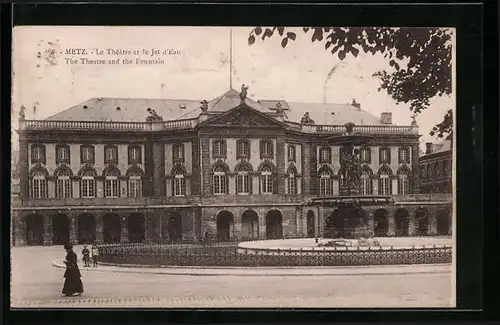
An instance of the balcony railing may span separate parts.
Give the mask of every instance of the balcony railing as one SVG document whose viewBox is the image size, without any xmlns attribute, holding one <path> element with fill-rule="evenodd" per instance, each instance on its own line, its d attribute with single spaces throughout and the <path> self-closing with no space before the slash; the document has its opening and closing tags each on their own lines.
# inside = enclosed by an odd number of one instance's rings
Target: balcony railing
<svg viewBox="0 0 500 325">
<path fill-rule="evenodd" d="M 44 120 L 30 120 L 20 121 L 20 130 L 63 130 L 92 131 L 94 130 L 140 132 L 174 130 L 185 130 L 194 129 L 201 121 L 197 118 L 191 118 L 192 119 L 173 120 L 161 122 L 124 122 L 102 121 L 66 121 Z M 359 134 L 387 134 L 418 135 L 418 127 L 410 126 L 386 125 L 361 125 L 354 127 L 353 132 Z M 342 134 L 346 132 L 345 125 L 313 125 L 303 124 L 287 121 L 285 123 L 290 130 L 299 131 L 304 133 L 321 134 Z"/>
</svg>

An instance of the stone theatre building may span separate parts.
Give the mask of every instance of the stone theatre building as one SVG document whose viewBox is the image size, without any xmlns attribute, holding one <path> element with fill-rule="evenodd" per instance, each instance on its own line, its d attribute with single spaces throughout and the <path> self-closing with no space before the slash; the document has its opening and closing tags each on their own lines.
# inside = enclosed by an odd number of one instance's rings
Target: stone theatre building
<svg viewBox="0 0 500 325">
<path fill-rule="evenodd" d="M 19 119 L 20 196 L 13 198 L 12 227 L 14 245 L 31 245 L 94 242 L 102 243 L 125 242 L 198 240 L 206 233 L 221 240 L 320 236 L 324 230 L 325 218 L 333 214 L 332 208 L 307 206 L 305 202 L 312 198 L 338 196 L 343 179 L 339 157 L 343 148 L 328 138 L 346 133 L 346 123 L 354 123 L 353 133 L 371 136 L 371 143 L 358 148 L 361 165 L 361 195 L 393 196 L 395 205 L 365 207 L 366 216 L 376 236 L 447 235 L 451 233 L 451 214 L 452 198 L 450 194 L 419 194 L 419 140 L 418 127 L 414 121 L 409 125 L 393 125 L 390 112 L 377 117 L 362 110 L 360 103 L 338 104 L 296 103 L 274 100 L 253 100 L 247 97 L 244 87 L 241 93 L 232 89 L 211 101 L 187 100 L 108 98 L 93 98 L 44 120 L 26 120 L 22 109 Z"/>
</svg>

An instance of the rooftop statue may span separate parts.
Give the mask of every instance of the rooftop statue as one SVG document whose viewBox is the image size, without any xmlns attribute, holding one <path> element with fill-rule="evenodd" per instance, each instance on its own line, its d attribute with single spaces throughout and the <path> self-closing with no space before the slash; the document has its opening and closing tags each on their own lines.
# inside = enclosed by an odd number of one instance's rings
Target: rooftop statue
<svg viewBox="0 0 500 325">
<path fill-rule="evenodd" d="M 147 122 L 163 122 L 163 118 L 159 115 L 158 115 L 154 109 L 148 108 L 147 111 L 150 114 L 146 119 Z"/>
<path fill-rule="evenodd" d="M 247 96 L 247 94 L 248 86 L 245 86 L 245 84 L 243 84 L 241 90 L 240 94 L 239 94 L 241 101 L 245 101 Z"/>
<path fill-rule="evenodd" d="M 25 106 L 22 105 L 20 108 L 19 114 L 19 118 L 20 120 L 24 120 L 26 116 L 25 115 L 25 110 L 26 110 Z"/>
<path fill-rule="evenodd" d="M 411 117 L 412 120 L 411 125 L 412 126 L 418 126 L 416 120 L 416 114 L 413 114 Z"/>
<path fill-rule="evenodd" d="M 201 104 L 200 108 L 202 112 L 207 112 L 208 110 L 208 102 L 205 100 L 204 100 L 200 102 Z"/>
<path fill-rule="evenodd" d="M 276 112 L 281 115 L 284 114 L 284 109 L 283 111 L 282 105 L 279 101 L 276 105 Z"/>
<path fill-rule="evenodd" d="M 301 119 L 301 124 L 315 124 L 315 121 L 310 117 L 309 112 L 306 112 Z"/>
</svg>

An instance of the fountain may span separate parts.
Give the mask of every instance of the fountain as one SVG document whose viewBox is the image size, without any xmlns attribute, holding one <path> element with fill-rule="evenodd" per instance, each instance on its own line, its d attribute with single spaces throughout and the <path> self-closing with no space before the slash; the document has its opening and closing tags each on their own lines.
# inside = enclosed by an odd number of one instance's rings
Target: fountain
<svg viewBox="0 0 500 325">
<path fill-rule="evenodd" d="M 330 197 L 320 197 L 310 200 L 306 205 L 313 206 L 324 206 L 337 208 L 336 214 L 329 216 L 326 220 L 325 230 L 323 234 L 323 238 L 342 238 L 351 239 L 364 237 L 365 238 L 371 237 L 372 235 L 366 222 L 366 218 L 364 214 L 363 206 L 376 205 L 387 205 L 395 203 L 390 196 L 370 196 L 360 195 L 361 175 L 360 152 L 353 147 L 370 144 L 372 138 L 369 136 L 353 133 L 354 123 L 345 124 L 346 132 L 339 136 L 328 137 L 325 141 L 328 143 L 332 143 L 343 146 L 340 158 L 341 171 L 340 176 L 340 196 Z"/>
</svg>

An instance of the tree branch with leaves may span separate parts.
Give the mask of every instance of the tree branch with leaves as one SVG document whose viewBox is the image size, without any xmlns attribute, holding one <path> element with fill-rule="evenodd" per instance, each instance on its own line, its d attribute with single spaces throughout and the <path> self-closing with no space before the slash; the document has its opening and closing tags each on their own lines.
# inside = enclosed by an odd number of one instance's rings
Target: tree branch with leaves
<svg viewBox="0 0 500 325">
<path fill-rule="evenodd" d="M 450 95 L 452 86 L 452 69 L 451 65 L 452 51 L 452 30 L 440 28 L 384 28 L 380 27 L 358 28 L 339 27 L 335 28 L 320 28 L 304 27 L 301 31 L 310 38 L 311 42 L 323 42 L 325 50 L 335 55 L 342 61 L 349 56 L 356 58 L 360 52 L 383 55 L 387 59 L 388 67 L 373 74 L 381 81 L 378 91 L 385 90 L 390 97 L 398 103 L 409 104 L 410 110 L 417 115 L 424 110 L 429 108 L 431 99 L 437 96 Z M 281 27 L 254 27 L 248 37 L 248 44 L 253 45 L 258 38 L 264 40 L 278 35 L 281 39 L 281 46 L 285 48 L 298 37 L 296 32 L 289 28 Z M 441 122 L 434 127 L 430 134 L 437 137 L 451 139 L 453 130 L 453 123 L 450 109 Z"/>
</svg>

